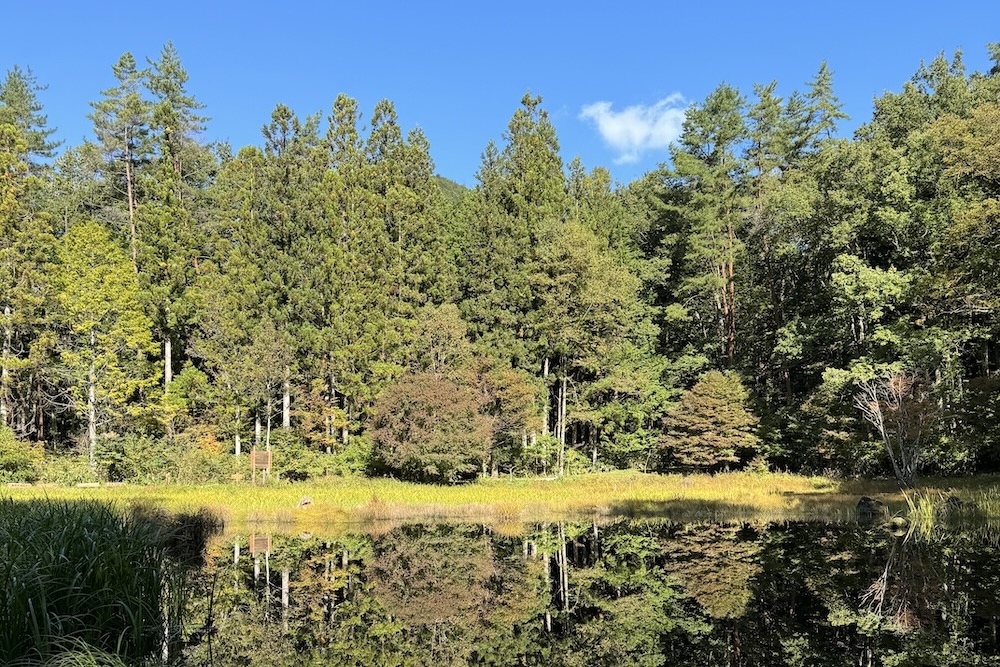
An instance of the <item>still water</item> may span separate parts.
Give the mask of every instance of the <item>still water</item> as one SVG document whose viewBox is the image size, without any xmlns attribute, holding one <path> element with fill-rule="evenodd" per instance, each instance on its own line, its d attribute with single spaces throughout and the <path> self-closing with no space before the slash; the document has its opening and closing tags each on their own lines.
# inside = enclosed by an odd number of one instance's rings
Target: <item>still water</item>
<svg viewBox="0 0 1000 667">
<path fill-rule="evenodd" d="M 212 539 L 205 568 L 192 574 L 188 590 L 184 664 L 228 666 L 353 665 L 658 665 L 737 666 L 1000 665 L 996 620 L 1000 614 L 1000 532 L 981 526 L 943 526 L 908 534 L 855 523 L 681 523 L 622 519 L 517 525 L 418 524 L 333 530 L 328 534 L 285 535 L 264 529 L 230 532 Z"/>
</svg>

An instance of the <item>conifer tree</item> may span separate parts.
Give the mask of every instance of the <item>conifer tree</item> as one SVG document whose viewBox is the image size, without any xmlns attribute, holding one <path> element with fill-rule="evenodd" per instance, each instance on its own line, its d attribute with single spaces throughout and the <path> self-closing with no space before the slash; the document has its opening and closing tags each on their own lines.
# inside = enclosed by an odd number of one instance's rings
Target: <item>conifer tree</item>
<svg viewBox="0 0 1000 667">
<path fill-rule="evenodd" d="M 24 139 L 23 158 L 28 164 L 31 172 L 37 175 L 41 169 L 44 161 L 53 158 L 56 150 L 62 143 L 51 139 L 56 130 L 47 126 L 47 116 L 43 113 L 43 108 L 36 95 L 47 88 L 38 84 L 30 69 L 24 70 L 14 65 L 0 85 L 0 124 L 13 124 Z"/>
<path fill-rule="evenodd" d="M 188 76 L 173 45 L 168 42 L 157 61 L 152 61 L 145 78 L 152 96 L 149 141 L 151 164 L 141 180 L 145 198 L 137 207 L 136 216 L 140 238 L 138 264 L 145 301 L 163 350 L 163 387 L 169 387 L 175 365 L 174 343 L 178 342 L 183 355 L 194 308 L 190 293 L 199 269 L 198 265 L 205 243 L 204 235 L 198 221 L 203 194 L 216 164 L 208 149 L 197 142 L 206 119 L 197 113 L 203 106 L 185 90 Z"/>
<path fill-rule="evenodd" d="M 127 256 L 103 227 L 92 221 L 74 226 L 60 241 L 58 321 L 60 328 L 59 353 L 70 381 L 70 397 L 78 414 L 82 414 L 87 427 L 88 456 L 94 466 L 99 429 L 113 423 L 122 423 L 130 405 L 140 391 L 151 385 L 145 356 L 152 351 L 151 325 L 141 306 L 138 280 Z"/>
<path fill-rule="evenodd" d="M 138 272 L 139 234 L 135 214 L 140 195 L 138 183 L 140 167 L 148 161 L 150 149 L 148 142 L 150 129 L 151 113 L 149 102 L 144 98 L 142 86 L 145 72 L 138 69 L 134 56 L 126 51 L 112 68 L 117 85 L 102 92 L 103 100 L 91 103 L 93 111 L 89 116 L 93 123 L 99 147 L 105 158 L 107 171 L 104 176 L 118 197 L 124 197 L 127 208 L 127 221 L 130 255 L 134 271 Z"/>
<path fill-rule="evenodd" d="M 0 426 L 12 426 L 20 437 L 43 438 L 44 432 L 43 385 L 54 375 L 51 354 L 52 343 L 47 312 L 51 305 L 53 262 L 55 240 L 51 232 L 50 218 L 44 213 L 32 210 L 30 203 L 39 197 L 41 181 L 30 173 L 28 144 L 15 124 L 0 124 L 0 348 Z"/>
<path fill-rule="evenodd" d="M 674 167 L 670 176 L 680 188 L 679 212 L 686 230 L 679 240 L 683 245 L 683 259 L 690 271 L 681 286 L 683 296 L 698 300 L 701 316 L 716 320 L 718 344 L 712 345 L 731 366 L 736 363 L 738 290 L 737 270 L 744 249 L 741 226 L 745 204 L 740 186 L 746 167 L 739 152 L 747 131 L 743 113 L 744 99 L 735 88 L 723 84 L 710 94 L 703 103 L 688 111 L 679 143 L 670 151 Z"/>
</svg>

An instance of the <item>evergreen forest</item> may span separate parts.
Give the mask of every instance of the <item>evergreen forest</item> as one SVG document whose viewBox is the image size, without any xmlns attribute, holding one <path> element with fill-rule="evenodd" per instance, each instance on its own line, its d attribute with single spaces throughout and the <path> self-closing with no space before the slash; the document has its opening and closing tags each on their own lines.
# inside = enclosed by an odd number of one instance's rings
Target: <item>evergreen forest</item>
<svg viewBox="0 0 1000 667">
<path fill-rule="evenodd" d="M 650 471 L 786 470 L 840 475 L 893 476 L 906 486 L 919 474 L 974 473 L 1000 469 L 1000 286 L 1000 44 L 988 45 L 995 65 L 989 72 L 967 72 L 959 53 L 920 64 L 912 79 L 875 99 L 871 118 L 846 138 L 832 70 L 823 62 L 809 82 L 764 82 L 745 91 L 723 84 L 688 110 L 682 133 L 659 168 L 626 185 L 561 153 L 555 126 L 540 97 L 527 93 L 483 153 L 472 189 L 437 175 L 428 138 L 402 121 L 388 99 L 367 110 L 342 93 L 324 114 L 302 115 L 280 103 L 263 122 L 260 144 L 237 148 L 208 141 L 209 111 L 188 91 L 188 74 L 170 43 L 153 59 L 122 55 L 91 105 L 93 139 L 71 147 L 57 142 L 38 97 L 44 86 L 26 67 L 12 66 L 0 84 L 0 481 L 222 482 L 249 475 L 248 451 L 270 449 L 276 474 L 291 481 L 361 473 L 430 482 L 632 468 Z"/>
</svg>

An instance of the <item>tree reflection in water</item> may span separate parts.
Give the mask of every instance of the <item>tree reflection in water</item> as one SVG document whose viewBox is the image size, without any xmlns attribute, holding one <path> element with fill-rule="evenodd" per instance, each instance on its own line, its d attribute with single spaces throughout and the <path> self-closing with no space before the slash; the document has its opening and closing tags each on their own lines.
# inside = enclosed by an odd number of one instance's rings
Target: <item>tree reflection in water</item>
<svg viewBox="0 0 1000 667">
<path fill-rule="evenodd" d="M 624 520 L 603 523 L 587 522 L 527 525 L 517 534 L 481 525 L 408 525 L 384 531 L 335 536 L 274 536 L 265 571 L 248 558 L 248 536 L 228 536 L 215 544 L 189 607 L 187 659 L 190 664 L 241 665 L 699 665 L 1000 665 L 996 633 L 1000 563 L 997 535 L 985 529 L 945 528 L 928 535 L 899 536 L 877 527 L 820 523 L 758 524 L 687 524 Z"/>
</svg>

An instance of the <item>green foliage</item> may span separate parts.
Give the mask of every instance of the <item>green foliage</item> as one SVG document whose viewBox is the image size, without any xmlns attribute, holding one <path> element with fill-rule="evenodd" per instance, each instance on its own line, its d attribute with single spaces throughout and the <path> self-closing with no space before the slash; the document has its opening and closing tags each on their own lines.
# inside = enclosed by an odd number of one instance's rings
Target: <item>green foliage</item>
<svg viewBox="0 0 1000 667">
<path fill-rule="evenodd" d="M 32 482 L 39 479 L 44 468 L 45 458 L 43 450 L 40 443 L 18 441 L 13 431 L 8 426 L 0 425 L 0 482 Z"/>
<path fill-rule="evenodd" d="M 39 85 L 30 69 L 24 70 L 15 65 L 8 71 L 5 79 L 0 85 L 0 125 L 7 124 L 13 125 L 26 140 L 21 153 L 36 172 L 41 169 L 41 161 L 53 157 L 61 142 L 49 140 L 57 129 L 47 127 L 47 116 L 42 113 L 43 107 L 37 99 L 37 93 L 45 90 L 46 86 Z"/>
<path fill-rule="evenodd" d="M 58 455 L 46 457 L 44 470 L 41 481 L 51 484 L 70 485 L 82 483 L 92 483 L 98 481 L 95 470 L 91 467 L 88 456 L 69 453 L 61 453 Z"/>
<path fill-rule="evenodd" d="M 661 443 L 665 464 L 701 468 L 718 468 L 726 464 L 735 464 L 747 459 L 759 448 L 759 438 L 754 434 L 759 421 L 748 409 L 749 394 L 736 373 L 709 371 L 703 375 L 693 387 L 682 395 L 678 404 L 665 416 L 665 434 Z"/>
<path fill-rule="evenodd" d="M 335 462 L 333 458 L 307 446 L 305 442 L 293 433 L 279 431 L 272 434 L 271 440 L 273 471 L 279 478 L 290 481 L 297 481 L 314 480 L 324 477 L 334 467 Z"/>
<path fill-rule="evenodd" d="M 407 374 L 384 392 L 376 407 L 373 434 L 376 456 L 391 470 L 409 479 L 444 482 L 469 477 L 486 464 L 491 432 L 489 420 L 481 414 L 479 397 L 470 386 L 436 374 L 424 372 Z"/>
<path fill-rule="evenodd" d="M 208 120 L 174 45 L 144 61 L 126 52 L 112 67 L 112 85 L 90 106 L 95 138 L 58 155 L 31 70 L 13 67 L 0 84 L 0 417 L 20 442 L 41 443 L 53 452 L 74 450 L 84 437 L 92 455 L 101 442 L 101 476 L 133 480 L 224 479 L 233 463 L 225 453 L 246 450 L 258 427 L 274 436 L 284 477 L 303 478 L 377 470 L 430 479 L 625 467 L 721 467 L 764 455 L 769 466 L 872 474 L 893 461 L 866 426 L 838 373 L 902 367 L 921 377 L 941 417 L 925 435 L 916 469 L 947 472 L 998 468 L 993 402 L 982 389 L 997 373 L 1000 297 L 995 286 L 1000 203 L 1000 83 L 996 73 L 968 73 L 959 55 L 929 59 L 901 89 L 877 98 L 873 116 L 850 140 L 836 135 L 844 116 L 826 62 L 798 93 L 770 80 L 745 93 L 724 83 L 691 107 L 666 165 L 623 187 L 605 170 L 562 159 L 555 122 L 536 95 L 524 94 L 498 141 L 487 144 L 472 190 L 436 175 L 429 139 L 417 128 L 408 131 L 391 100 L 379 100 L 365 121 L 357 100 L 338 94 L 326 120 L 277 104 L 262 128 L 260 146 L 207 145 Z M 406 405 L 399 388 L 423 372 L 461 388 L 454 397 L 410 387 L 420 400 Z M 417 428 L 421 461 L 395 454 L 422 409 L 443 409 Z M 51 455 L 45 464 L 56 477 L 85 478 L 69 462 L 62 471 Z M 724 389 L 706 373 L 742 377 L 743 389 Z M 390 403 L 409 416 L 389 415 Z"/>
</svg>

